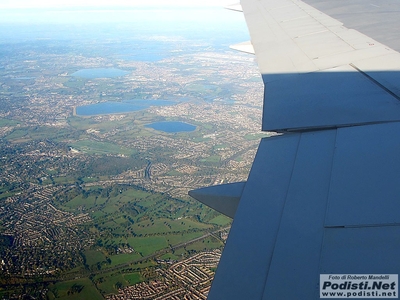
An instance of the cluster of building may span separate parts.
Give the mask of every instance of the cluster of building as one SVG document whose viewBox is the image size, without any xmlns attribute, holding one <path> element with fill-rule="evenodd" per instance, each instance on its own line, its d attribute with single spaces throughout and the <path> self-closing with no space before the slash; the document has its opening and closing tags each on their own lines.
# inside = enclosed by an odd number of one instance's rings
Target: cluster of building
<svg viewBox="0 0 400 300">
<path fill-rule="evenodd" d="M 217 267 L 221 254 L 220 250 L 215 250 L 211 252 L 201 252 L 187 259 L 174 263 L 170 265 L 165 263 L 163 267 L 156 270 L 160 279 L 147 282 L 143 282 L 138 284 L 120 289 L 118 294 L 108 296 L 107 300 L 142 299 L 144 300 L 149 299 L 169 299 L 173 300 L 184 299 L 206 299 L 209 291 L 214 274 L 213 270 Z"/>
<path fill-rule="evenodd" d="M 156 63 L 118 60 L 67 53 L 50 55 L 41 49 L 34 50 L 29 47 L 24 50 L 12 51 L 0 60 L 7 67 L 0 70 L 2 81 L 0 85 L 1 98 L 0 117 L 6 119 L 6 125 L 0 127 L 0 137 L 3 146 L 0 150 L 0 189 L 11 196 L 1 195 L 0 209 L 1 235 L 10 238 L 11 248 L 1 249 L 0 274 L 25 275 L 51 274 L 83 264 L 79 251 L 92 242 L 91 237 L 78 226 L 90 220 L 87 213 L 73 214 L 56 208 L 50 200 L 60 191 L 67 191 L 69 184 L 76 186 L 74 182 L 92 157 L 84 152 L 67 146 L 83 140 L 119 145 L 157 160 L 142 168 L 132 168 L 118 175 L 108 176 L 85 185 L 135 184 L 151 190 L 167 193 L 175 197 L 187 197 L 188 190 L 212 184 L 245 180 L 259 141 L 251 136 L 260 132 L 262 82 L 254 80 L 259 75 L 252 57 L 230 53 L 207 53 L 173 56 Z M 196 137 L 151 133 L 135 136 L 129 135 L 134 126 L 143 126 L 143 121 L 123 123 L 128 114 L 91 117 L 87 123 L 97 126 L 81 128 L 74 127 L 71 117 L 75 107 L 105 101 L 120 101 L 129 97 L 181 101 L 179 105 L 149 108 L 146 113 L 158 119 L 178 119 L 204 125 L 205 131 Z M 164 299 L 205 299 L 220 253 L 210 251 L 158 270 L 161 279 L 120 290 L 121 298 L 150 297 Z M 78 69 L 100 67 L 116 67 L 132 71 L 127 76 L 115 78 L 81 79 L 70 75 Z M 108 130 L 98 130 L 101 123 L 116 124 Z M 40 131 L 37 135 L 26 133 Z M 86 187 L 80 181 L 77 186 Z"/>
<path fill-rule="evenodd" d="M 0 218 L 2 221 L 2 235 L 9 238 L 10 243 L 10 247 L 4 250 L 0 258 L 1 262 L 0 269 L 4 274 L 13 275 L 11 274 L 28 276 L 42 274 L 51 274 L 59 270 L 67 268 L 71 265 L 74 265 L 73 259 L 77 259 L 76 263 L 80 261 L 71 253 L 76 253 L 86 245 L 89 241 L 87 234 L 80 232 L 77 226 L 90 220 L 89 214 L 79 214 L 77 215 L 57 209 L 51 203 L 52 198 L 55 193 L 60 191 L 60 187 L 52 186 L 42 187 L 32 186 L 29 190 L 16 196 L 9 197 L 0 207 Z M 25 254 L 30 253 L 29 257 Z"/>
</svg>

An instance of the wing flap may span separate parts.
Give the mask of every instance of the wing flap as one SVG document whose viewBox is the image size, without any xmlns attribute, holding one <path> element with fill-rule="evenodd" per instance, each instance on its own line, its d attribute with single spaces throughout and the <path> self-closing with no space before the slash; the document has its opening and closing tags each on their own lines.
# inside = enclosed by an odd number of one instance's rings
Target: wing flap
<svg viewBox="0 0 400 300">
<path fill-rule="evenodd" d="M 322 128 L 331 128 L 380 122 L 388 122 L 400 119 L 400 103 L 394 96 L 370 79 L 350 66 L 342 66 L 329 70 L 304 74 L 278 74 L 272 77 L 268 76 L 265 91 L 265 99 L 263 111 L 263 130 L 294 130 Z"/>
<path fill-rule="evenodd" d="M 278 229 L 285 198 L 289 186 L 299 140 L 299 135 L 295 134 L 287 136 L 267 138 L 261 141 L 254 163 L 240 201 L 231 229 L 230 234 L 217 270 L 208 299 L 261 299 L 270 261 L 273 251 L 273 245 Z"/>
<path fill-rule="evenodd" d="M 309 282 L 318 280 L 319 260 L 323 235 L 323 226 L 332 167 L 332 159 L 334 151 L 336 138 L 336 130 L 322 132 L 302 134 L 300 140 L 290 184 L 288 189 L 279 229 L 276 240 L 262 299 L 314 299 L 316 295 L 315 285 Z M 283 289 L 283 285 L 290 283 L 290 288 Z"/>
<path fill-rule="evenodd" d="M 331 191 L 329 195 L 329 201 L 327 213 L 326 226 L 346 226 L 391 225 L 400 224 L 400 215 L 398 209 L 400 201 L 400 141 L 399 137 L 400 123 L 388 123 L 386 124 L 379 124 L 338 129 L 334 166 L 332 172 Z"/>
<path fill-rule="evenodd" d="M 208 299 L 313 299 L 317 291 L 316 286 L 320 252 L 323 240 L 325 214 L 330 184 L 330 179 L 336 140 L 336 130 L 291 134 L 262 140 L 239 205 Z M 240 277 L 239 274 L 248 274 Z"/>
</svg>

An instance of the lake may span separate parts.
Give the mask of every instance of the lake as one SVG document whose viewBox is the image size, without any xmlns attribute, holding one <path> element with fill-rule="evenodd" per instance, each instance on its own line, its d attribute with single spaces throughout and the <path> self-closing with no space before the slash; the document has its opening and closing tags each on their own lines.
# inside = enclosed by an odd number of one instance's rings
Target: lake
<svg viewBox="0 0 400 300">
<path fill-rule="evenodd" d="M 75 72 L 70 75 L 76 77 L 88 78 L 86 79 L 105 78 L 112 78 L 122 76 L 124 76 L 130 73 L 129 71 L 125 71 L 120 69 L 112 68 L 90 68 L 88 69 L 83 69 Z"/>
<path fill-rule="evenodd" d="M 145 127 L 153 128 L 154 129 L 159 131 L 163 131 L 169 133 L 186 132 L 190 132 L 196 130 L 196 126 L 187 123 L 175 121 L 166 121 L 162 122 L 156 122 L 149 124 L 145 125 Z"/>
<path fill-rule="evenodd" d="M 152 106 L 165 106 L 177 104 L 178 102 L 166 100 L 143 100 L 137 99 L 139 100 L 126 100 L 119 102 L 103 102 L 95 104 L 88 105 L 82 106 L 78 106 L 76 109 L 76 114 L 83 116 L 98 115 L 105 114 L 122 113 L 135 111 L 142 110 L 146 109 Z"/>
</svg>

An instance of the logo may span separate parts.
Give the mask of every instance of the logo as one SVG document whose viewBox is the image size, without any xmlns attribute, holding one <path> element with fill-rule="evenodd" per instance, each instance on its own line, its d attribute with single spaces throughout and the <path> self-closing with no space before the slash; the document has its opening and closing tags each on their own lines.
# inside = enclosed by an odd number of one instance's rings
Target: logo
<svg viewBox="0 0 400 300">
<path fill-rule="evenodd" d="M 320 274 L 320 298 L 363 298 L 398 299 L 398 274 Z"/>
</svg>

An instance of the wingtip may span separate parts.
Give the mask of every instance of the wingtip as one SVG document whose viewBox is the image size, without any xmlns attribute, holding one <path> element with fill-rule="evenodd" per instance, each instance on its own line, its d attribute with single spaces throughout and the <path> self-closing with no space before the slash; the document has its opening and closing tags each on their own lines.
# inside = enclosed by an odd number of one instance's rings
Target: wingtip
<svg viewBox="0 0 400 300">
<path fill-rule="evenodd" d="M 188 194 L 193 198 L 202 203 L 227 216 L 233 219 L 245 185 L 245 182 L 237 182 L 239 183 L 234 183 L 212 186 L 189 191 Z"/>
<path fill-rule="evenodd" d="M 228 5 L 224 7 L 226 9 L 240 12 L 244 12 L 243 11 L 242 7 L 240 3 L 236 3 L 234 4 Z"/>
<path fill-rule="evenodd" d="M 255 53 L 254 48 L 251 42 L 250 41 L 246 41 L 238 44 L 232 45 L 229 47 L 234 50 L 246 53 L 252 54 L 254 55 Z"/>
</svg>

